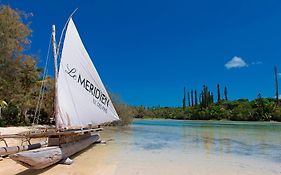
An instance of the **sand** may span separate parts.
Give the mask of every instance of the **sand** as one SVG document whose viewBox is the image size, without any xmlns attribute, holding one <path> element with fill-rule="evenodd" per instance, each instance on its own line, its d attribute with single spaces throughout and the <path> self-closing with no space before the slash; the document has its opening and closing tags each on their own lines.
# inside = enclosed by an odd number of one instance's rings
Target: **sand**
<svg viewBox="0 0 281 175">
<path fill-rule="evenodd" d="M 259 160 L 255 160 L 248 157 L 238 157 L 226 155 L 207 155 L 201 152 L 186 152 L 181 154 L 176 150 L 151 150 L 133 149 L 132 145 L 128 144 L 133 138 L 123 138 L 120 140 L 115 140 L 123 133 L 118 133 L 113 129 L 108 129 L 102 133 L 103 139 L 108 140 L 107 144 L 100 144 L 94 145 L 82 152 L 71 157 L 75 162 L 71 165 L 66 165 L 58 164 L 42 170 L 29 170 L 7 158 L 0 162 L 0 174 L 7 175 L 13 174 L 24 175 L 34 175 L 38 174 L 47 175 L 119 175 L 158 175 L 156 174 L 165 175 L 213 175 L 272 175 L 281 174 L 281 166 L 277 163 L 268 162 L 263 162 Z M 18 128 L 0 128 L 0 131 L 4 133 L 25 131 L 27 128 L 20 127 Z"/>
</svg>

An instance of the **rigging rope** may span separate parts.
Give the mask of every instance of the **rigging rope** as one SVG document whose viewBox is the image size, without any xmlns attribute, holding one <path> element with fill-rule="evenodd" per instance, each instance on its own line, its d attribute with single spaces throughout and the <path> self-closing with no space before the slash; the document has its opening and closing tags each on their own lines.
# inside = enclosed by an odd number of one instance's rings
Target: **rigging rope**
<svg viewBox="0 0 281 175">
<path fill-rule="evenodd" d="M 41 107 L 44 95 L 45 89 L 44 84 L 45 86 L 45 80 L 48 70 L 47 70 L 49 58 L 51 45 L 51 38 L 53 37 L 50 37 L 48 50 L 47 53 L 45 64 L 42 80 L 42 81 L 41 85 L 38 99 L 36 107 L 35 114 L 33 119 L 33 123 L 32 124 L 34 125 L 36 120 L 36 124 L 38 124 L 39 120 Z"/>
<path fill-rule="evenodd" d="M 68 23 L 74 14 L 78 9 L 77 7 L 71 14 L 67 20 L 67 21 L 64 26 L 61 32 L 60 38 L 58 43 L 56 51 L 57 55 L 57 59 L 59 59 L 61 55 L 60 54 L 60 46 L 62 42 L 63 37 L 65 33 L 64 30 L 65 32 L 67 25 L 68 27 Z"/>
</svg>

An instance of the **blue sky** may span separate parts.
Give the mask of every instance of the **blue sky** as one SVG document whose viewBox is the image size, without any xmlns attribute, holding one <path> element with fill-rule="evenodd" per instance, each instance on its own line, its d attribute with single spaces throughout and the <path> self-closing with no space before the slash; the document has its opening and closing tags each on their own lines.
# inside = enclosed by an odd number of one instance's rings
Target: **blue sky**
<svg viewBox="0 0 281 175">
<path fill-rule="evenodd" d="M 104 83 L 110 91 L 119 94 L 126 103 L 133 105 L 158 106 L 181 106 L 183 88 L 201 90 L 204 83 L 216 93 L 216 84 L 220 83 L 222 87 L 227 86 L 230 99 L 246 98 L 253 99 L 260 93 L 265 97 L 274 97 L 274 81 L 273 66 L 278 65 L 281 73 L 281 1 L 277 0 L 260 1 L 256 0 L 235 0 L 231 1 L 223 0 L 198 0 L 194 1 L 182 0 L 124 0 L 120 1 L 116 0 L 62 0 L 58 1 L 52 0 L 45 1 L 31 0 L 0 0 L 4 4 L 8 4 L 12 7 L 34 14 L 29 18 L 32 22 L 30 26 L 33 31 L 31 39 L 32 43 L 29 51 L 39 57 L 39 65 L 43 65 L 46 57 L 52 24 L 56 25 L 59 34 L 68 17 L 75 8 L 80 8 L 73 18 L 81 37 Z M 48 73 L 52 74 L 52 62 L 50 64 Z"/>
</svg>

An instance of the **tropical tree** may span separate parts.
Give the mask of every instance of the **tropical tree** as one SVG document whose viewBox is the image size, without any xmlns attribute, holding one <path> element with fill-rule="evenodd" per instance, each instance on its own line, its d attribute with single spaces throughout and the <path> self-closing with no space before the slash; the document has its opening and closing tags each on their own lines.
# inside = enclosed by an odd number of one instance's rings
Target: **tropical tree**
<svg viewBox="0 0 281 175">
<path fill-rule="evenodd" d="M 190 92 L 187 92 L 188 100 L 188 106 L 192 106 L 191 105 Z"/>
<path fill-rule="evenodd" d="M 194 92 L 195 91 L 191 90 L 191 106 L 194 106 Z"/>
<path fill-rule="evenodd" d="M 225 86 L 224 91 L 225 100 L 227 101 L 228 99 L 228 95 L 227 86 Z"/>
<path fill-rule="evenodd" d="M 36 93 L 36 83 L 38 79 L 41 74 L 41 70 L 36 67 L 37 62 L 34 56 L 26 54 L 26 49 L 30 47 L 31 42 L 29 38 L 31 34 L 31 30 L 28 24 L 23 23 L 23 18 L 28 23 L 28 15 L 22 12 L 17 11 L 13 9 L 8 6 L 0 6 L 0 74 L 0 99 L 4 99 L 8 103 L 10 107 L 14 106 L 18 108 L 21 119 L 23 122 L 27 117 L 27 113 L 30 109 L 34 108 L 37 94 Z"/>
<path fill-rule="evenodd" d="M 221 99 L 220 92 L 220 86 L 221 85 L 217 84 L 217 102 L 219 103 Z"/>
<path fill-rule="evenodd" d="M 198 105 L 198 101 L 197 92 L 195 89 L 194 94 L 195 98 L 194 96 L 195 99 L 195 105 Z"/>
</svg>

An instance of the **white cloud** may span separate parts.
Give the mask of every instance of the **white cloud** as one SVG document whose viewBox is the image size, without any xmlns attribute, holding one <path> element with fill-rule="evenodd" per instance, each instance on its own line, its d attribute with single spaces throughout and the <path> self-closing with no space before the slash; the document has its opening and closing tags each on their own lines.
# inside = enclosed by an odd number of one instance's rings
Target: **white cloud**
<svg viewBox="0 0 281 175">
<path fill-rule="evenodd" d="M 261 61 L 255 61 L 257 62 L 253 62 L 250 64 L 255 65 L 259 65 L 264 63 Z"/>
<path fill-rule="evenodd" d="M 248 65 L 241 57 L 235 56 L 233 58 L 224 65 L 227 69 L 236 68 L 238 68 L 247 67 Z"/>
</svg>

